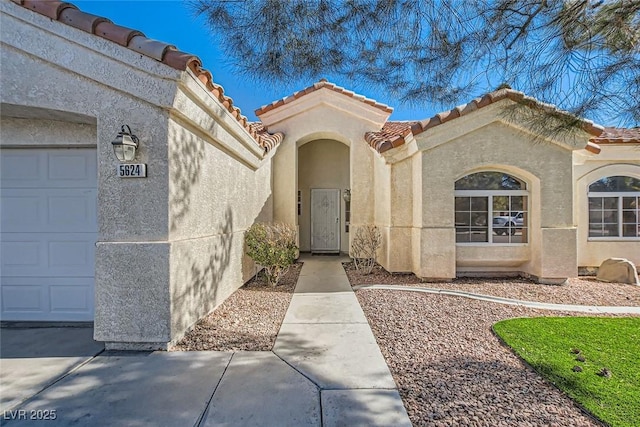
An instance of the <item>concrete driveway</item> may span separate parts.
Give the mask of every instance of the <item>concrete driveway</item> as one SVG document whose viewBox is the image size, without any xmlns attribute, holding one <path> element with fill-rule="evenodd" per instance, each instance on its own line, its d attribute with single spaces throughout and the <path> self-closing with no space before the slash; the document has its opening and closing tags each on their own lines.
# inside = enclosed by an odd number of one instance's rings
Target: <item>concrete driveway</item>
<svg viewBox="0 0 640 427">
<path fill-rule="evenodd" d="M 103 351 L 103 345 L 93 340 L 93 327 L 2 327 L 0 331 L 0 413 L 4 414 L 13 409 L 22 402 L 41 391 Z"/>
</svg>

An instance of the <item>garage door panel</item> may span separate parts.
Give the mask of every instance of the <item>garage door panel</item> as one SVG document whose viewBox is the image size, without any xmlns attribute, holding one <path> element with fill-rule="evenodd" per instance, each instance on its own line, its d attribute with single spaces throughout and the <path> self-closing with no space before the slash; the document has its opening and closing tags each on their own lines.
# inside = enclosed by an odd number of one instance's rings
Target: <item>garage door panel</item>
<svg viewBox="0 0 640 427">
<path fill-rule="evenodd" d="M 84 274 L 92 277 L 94 273 L 95 245 L 93 236 L 84 237 L 80 235 L 75 236 L 73 235 L 64 240 L 55 240 L 57 236 L 55 236 L 48 242 L 49 248 L 48 252 L 49 256 L 48 263 L 48 269 L 52 275 L 67 275 L 74 271 L 78 275 Z"/>
<path fill-rule="evenodd" d="M 89 156 L 81 152 L 79 153 L 74 150 L 65 150 L 59 153 L 51 153 L 48 157 L 48 180 L 51 186 L 62 186 L 67 187 L 77 185 L 82 182 L 84 186 L 95 187 L 97 179 L 95 172 L 96 168 L 96 160 L 95 155 Z"/>
<path fill-rule="evenodd" d="M 39 240 L 26 241 L 22 240 L 18 241 L 9 241 L 3 236 L 0 247 L 1 251 L 1 264 L 3 271 L 3 275 L 8 275 L 12 269 L 25 269 L 33 270 L 38 268 L 42 265 L 43 261 L 41 246 L 42 242 Z"/>
<path fill-rule="evenodd" d="M 34 281 L 28 281 L 25 283 L 19 283 L 11 284 L 10 280 L 8 284 L 3 284 L 1 294 L 2 304 L 2 309 L 4 313 L 39 313 L 44 311 L 46 298 L 43 294 L 44 289 L 41 285 L 32 283 Z"/>
<path fill-rule="evenodd" d="M 59 321 L 63 320 L 78 321 L 88 321 L 93 320 L 94 305 L 93 284 L 93 278 L 5 278 L 0 297 L 4 320 L 46 320 Z"/>
<path fill-rule="evenodd" d="M 88 231 L 96 229 L 96 191 L 85 190 L 74 196 L 67 191 L 55 191 L 56 194 L 48 196 L 48 217 L 46 220 L 47 227 L 52 226 L 58 231 L 80 231 L 84 230 Z"/>
<path fill-rule="evenodd" d="M 95 233 L 97 226 L 96 214 L 97 194 L 95 189 L 56 189 L 2 189 L 1 224 L 2 233 L 22 233 L 55 231 L 60 232 L 73 232 L 82 231 Z"/>
<path fill-rule="evenodd" d="M 95 257 L 95 235 L 88 233 L 3 233 L 1 247 L 2 251 L 1 264 L 3 277 L 34 276 L 48 276 L 52 277 L 67 276 L 75 276 L 90 277 L 94 275 Z"/>
<path fill-rule="evenodd" d="M 26 150 L 4 150 L 0 163 L 2 167 L 0 173 L 0 178 L 3 182 L 3 186 L 12 187 L 27 187 L 40 186 L 43 182 L 45 176 L 43 170 L 43 156 L 40 151 Z"/>
<path fill-rule="evenodd" d="M 83 285 L 52 285 L 49 287 L 50 291 L 50 308 L 51 312 L 60 313 L 82 313 L 93 314 L 93 288 L 87 282 Z"/>
<path fill-rule="evenodd" d="M 93 297 L 97 224 L 96 216 L 97 196 L 96 184 L 97 178 L 95 149 L 54 149 L 26 148 L 22 149 L 3 149 L 0 153 L 2 168 L 1 175 L 0 212 L 1 288 L 0 295 L 3 320 L 87 321 L 93 319 Z"/>
<path fill-rule="evenodd" d="M 0 224 L 2 230 L 21 231 L 32 231 L 34 226 L 39 228 L 42 226 L 41 221 L 43 217 L 45 199 L 44 201 L 38 194 L 21 194 L 14 190 L 2 190 L 2 204 L 0 207 Z"/>
<path fill-rule="evenodd" d="M 95 188 L 97 183 L 96 165 L 97 161 L 95 149 L 75 149 L 4 149 L 2 155 L 0 177 L 3 182 L 3 187 L 14 188 Z"/>
</svg>

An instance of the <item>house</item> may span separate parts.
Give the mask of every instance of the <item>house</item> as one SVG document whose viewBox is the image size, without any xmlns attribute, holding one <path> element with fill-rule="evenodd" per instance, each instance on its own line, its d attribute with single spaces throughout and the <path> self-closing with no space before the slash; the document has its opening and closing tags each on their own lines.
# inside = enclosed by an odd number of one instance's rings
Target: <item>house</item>
<svg viewBox="0 0 640 427">
<path fill-rule="evenodd" d="M 255 111 L 261 121 L 250 123 L 195 56 L 62 2 L 1 1 L 1 123 L 2 319 L 21 321 L 95 321 L 95 339 L 106 342 L 107 349 L 165 349 L 252 276 L 256 268 L 244 253 L 243 232 L 256 221 L 280 221 L 297 225 L 302 252 L 348 252 L 354 228 L 374 223 L 382 230 L 383 242 L 377 261 L 390 272 L 413 272 L 423 278 L 446 280 L 465 274 L 527 274 L 542 283 L 559 283 L 616 255 L 640 264 L 640 129 L 607 128 L 579 119 L 578 131 L 567 137 L 542 136 L 525 120 L 504 115 L 511 107 L 521 107 L 551 122 L 567 115 L 517 91 L 501 89 L 423 121 L 389 122 L 391 108 L 323 80 Z M 132 162 L 118 160 L 112 142 L 135 142 L 139 142 Z"/>
</svg>

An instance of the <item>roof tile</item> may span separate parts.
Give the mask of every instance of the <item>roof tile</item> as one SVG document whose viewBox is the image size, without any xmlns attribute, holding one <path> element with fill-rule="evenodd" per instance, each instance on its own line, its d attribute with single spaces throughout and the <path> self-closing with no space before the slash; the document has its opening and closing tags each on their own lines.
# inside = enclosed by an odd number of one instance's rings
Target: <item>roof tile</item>
<svg viewBox="0 0 640 427">
<path fill-rule="evenodd" d="M 473 102 L 469 102 L 469 103 L 456 107 L 460 112 L 460 116 L 467 114 L 468 114 L 478 109 L 478 105 L 477 104 Z"/>
<path fill-rule="evenodd" d="M 189 68 L 193 69 L 194 66 L 199 67 L 201 66 L 201 62 L 199 58 L 195 55 L 188 53 L 176 50 L 168 50 L 165 54 L 162 62 L 176 69 L 181 70 L 185 70 Z"/>
<path fill-rule="evenodd" d="M 600 146 L 590 141 L 589 141 L 585 147 L 586 150 L 590 152 L 595 154 L 599 154 L 601 151 L 601 150 Z"/>
<path fill-rule="evenodd" d="M 248 128 L 255 137 L 258 142 L 263 148 L 267 152 L 274 148 L 277 145 L 283 141 L 284 134 L 279 132 L 274 134 L 270 134 L 266 129 L 262 123 L 258 122 L 248 123 Z"/>
<path fill-rule="evenodd" d="M 74 27 L 89 33 L 94 33 L 96 26 L 102 22 L 112 22 L 105 18 L 83 12 L 70 5 L 61 10 L 58 20 L 63 23 Z"/>
<path fill-rule="evenodd" d="M 558 114 L 570 114 L 556 108 L 555 106 L 538 101 L 534 98 L 528 97 L 522 92 L 509 89 L 501 89 L 476 98 L 466 104 L 461 105 L 447 111 L 439 113 L 430 118 L 417 122 L 387 122 L 379 132 L 369 132 L 365 134 L 365 140 L 380 153 L 381 146 L 388 147 L 382 143 L 387 142 L 395 147 L 404 143 L 407 128 L 414 136 L 442 124 L 504 99 L 508 99 L 525 105 L 536 106 L 547 112 Z M 602 128 L 587 120 L 580 120 L 583 130 L 595 136 L 585 148 L 593 152 L 599 151 L 598 143 L 610 143 L 633 142 L 640 143 L 640 128 L 626 129 L 607 128 L 604 133 Z"/>
<path fill-rule="evenodd" d="M 598 136 L 591 139 L 591 141 L 597 144 L 640 144 L 640 127 L 630 128 L 623 128 L 605 127 L 604 131 Z"/>
<path fill-rule="evenodd" d="M 114 24 L 108 20 L 104 22 L 100 22 L 95 28 L 95 34 L 126 47 L 134 36 L 145 36 L 142 32 L 125 27 Z"/>
<path fill-rule="evenodd" d="M 493 101 L 491 97 L 487 94 L 479 98 L 477 98 L 471 101 L 471 103 L 475 103 L 478 109 L 486 106 L 492 103 Z"/>
<path fill-rule="evenodd" d="M 379 132 L 367 132 L 365 135 L 365 139 L 369 145 L 377 151 L 381 153 L 390 149 L 403 145 L 405 141 L 405 137 L 412 133 L 412 128 L 420 124 L 417 122 L 397 122 L 387 121 Z"/>
<path fill-rule="evenodd" d="M 28 0 L 27 0 L 20 2 L 15 2 L 26 8 L 48 17 L 52 19 L 57 20 L 61 11 L 65 8 L 72 7 L 76 7 L 68 3 L 57 1 Z"/>
<path fill-rule="evenodd" d="M 330 82 L 323 78 L 319 81 L 314 83 L 310 86 L 300 91 L 296 92 L 291 96 L 286 97 L 269 104 L 263 106 L 256 110 L 255 109 L 255 114 L 259 116 L 265 113 L 302 97 L 303 96 L 324 88 L 342 94 L 360 101 L 389 113 L 393 111 L 391 107 L 345 89 Z"/>
<path fill-rule="evenodd" d="M 161 63 L 167 50 L 176 50 L 175 46 L 164 43 L 156 40 L 150 39 L 141 35 L 137 35 L 132 38 L 128 46 L 131 49 L 137 52 L 155 59 Z"/>
</svg>

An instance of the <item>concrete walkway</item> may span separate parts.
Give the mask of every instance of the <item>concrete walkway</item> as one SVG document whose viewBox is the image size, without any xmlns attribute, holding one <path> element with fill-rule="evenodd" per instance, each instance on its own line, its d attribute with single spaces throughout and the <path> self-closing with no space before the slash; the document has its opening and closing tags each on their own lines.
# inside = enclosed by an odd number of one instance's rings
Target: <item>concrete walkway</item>
<svg viewBox="0 0 640 427">
<path fill-rule="evenodd" d="M 354 290 L 363 289 L 379 289 L 399 291 L 406 291 L 428 293 L 464 297 L 472 299 L 511 305 L 524 306 L 524 307 L 558 311 L 569 311 L 587 313 L 616 314 L 640 314 L 640 307 L 632 306 L 595 306 L 546 303 L 513 299 L 454 290 L 391 285 L 374 285 L 362 285 L 353 287 Z"/>
<path fill-rule="evenodd" d="M 57 352 L 50 350 L 76 338 L 52 333 L 50 340 L 41 334 L 36 337 L 14 331 L 15 346 L 3 346 L 0 367 L 2 374 L 1 394 L 5 398 L 0 416 L 0 425 L 21 426 L 84 426 L 107 425 L 130 426 L 389 426 L 411 426 L 392 377 L 341 265 L 342 257 L 306 257 L 293 297 L 272 352 L 102 352 L 91 344 L 90 334 L 82 333 L 87 343 L 81 348 Z M 23 347 L 28 342 L 37 342 L 49 349 L 45 366 L 42 354 L 32 354 Z"/>
<path fill-rule="evenodd" d="M 395 384 L 341 264 L 347 258 L 303 255 L 301 259 L 304 263 L 289 307 L 275 343 L 273 353 L 259 353 L 260 361 L 256 364 L 256 354 L 235 353 L 213 399 L 206 417 L 206 426 L 232 425 L 325 426 L 411 426 Z"/>
</svg>

